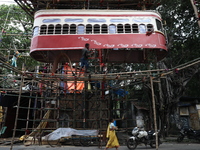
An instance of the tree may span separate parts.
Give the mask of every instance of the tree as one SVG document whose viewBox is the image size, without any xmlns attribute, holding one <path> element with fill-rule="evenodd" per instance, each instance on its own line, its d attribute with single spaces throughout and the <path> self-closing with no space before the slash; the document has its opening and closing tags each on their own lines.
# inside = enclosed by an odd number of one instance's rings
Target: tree
<svg viewBox="0 0 200 150">
<path fill-rule="evenodd" d="M 19 51 L 21 55 L 20 56 L 17 62 L 19 70 L 20 69 L 22 68 L 22 65 L 24 62 L 28 70 L 33 70 L 35 65 L 39 63 L 30 57 L 29 56 L 29 50 L 32 33 L 33 20 L 18 6 L 16 5 L 0 5 L 0 21 L 1 19 L 0 25 L 1 29 L 0 40 L 1 38 L 0 44 L 0 48 L 1 56 L 2 56 L 6 59 L 8 63 L 11 63 L 11 58 L 12 58 L 15 51 Z"/>
<path fill-rule="evenodd" d="M 175 109 L 180 97 L 187 94 L 192 94 L 192 96 L 200 96 L 197 90 L 199 86 L 199 79 L 198 81 L 200 75 L 199 70 L 199 63 L 183 69 L 184 70 L 178 70 L 178 67 L 183 67 L 188 64 L 192 61 L 200 56 L 200 46 L 199 41 L 200 41 L 198 24 L 194 14 L 194 11 L 191 4 L 189 0 L 175 0 L 171 1 L 167 0 L 162 0 L 159 7 L 155 8 L 161 13 L 163 19 L 166 23 L 165 29 L 168 36 L 168 47 L 169 53 L 167 57 L 163 60 L 157 64 L 153 63 L 151 65 L 152 68 L 168 69 L 174 69 L 174 72 L 166 76 L 166 78 L 160 78 L 160 84 L 154 84 L 157 110 L 158 117 L 161 121 L 160 128 L 163 132 L 165 126 L 169 127 L 169 119 L 171 115 Z M 3 20 L 0 24 L 4 32 L 2 35 L 2 41 L 0 47 L 2 49 L 7 49 L 9 50 L 14 48 L 19 49 L 27 49 L 30 45 L 30 37 L 28 36 L 8 36 L 8 33 L 26 33 L 26 35 L 31 32 L 32 24 L 32 20 L 19 7 L 15 6 L 8 6 L 2 5 L 0 12 L 1 19 Z M 145 90 L 145 95 L 142 95 L 151 103 L 151 95 L 149 82 L 141 80 L 138 83 L 139 86 L 134 86 L 130 85 L 130 90 L 139 88 Z M 130 64 L 124 64 L 127 65 L 120 68 L 124 70 L 131 68 L 134 70 L 140 70 L 148 68 L 143 64 L 131 64 L 132 66 L 130 68 Z M 26 57 L 26 63 L 28 67 L 30 64 L 39 63 L 28 57 Z M 8 16 L 8 21 L 5 21 L 6 15 L 8 14 L 8 10 L 10 10 L 9 14 L 13 14 Z M 9 55 L 8 51 L 3 51 L 4 55 Z M 23 61 L 22 56 L 19 60 Z"/>
<path fill-rule="evenodd" d="M 158 9 L 161 13 L 163 18 L 167 23 L 165 27 L 168 37 L 169 44 L 168 45 L 169 55 L 162 61 L 158 63 L 158 67 L 164 69 L 174 68 L 174 72 L 163 79 L 161 78 L 162 83 L 161 84 L 161 92 L 157 86 L 157 94 L 156 92 L 158 113 L 162 123 L 160 128 L 164 131 L 164 126 L 170 127 L 170 123 L 169 119 L 176 109 L 177 103 L 180 97 L 192 93 L 199 93 L 197 92 L 193 92 L 198 90 L 194 83 L 200 83 L 198 82 L 200 72 L 199 71 L 200 63 L 195 63 L 195 59 L 199 60 L 198 58 L 200 55 L 200 47 L 199 43 L 200 39 L 199 35 L 200 31 L 198 27 L 198 24 L 194 14 L 194 11 L 190 2 L 190 1 L 179 0 L 171 1 L 163 0 L 161 5 Z M 184 67 L 190 63 L 194 63 L 192 66 L 185 68 Z M 179 71 L 178 70 L 179 67 L 183 67 L 184 69 Z M 190 96 L 199 96 L 199 94 L 195 95 L 187 95 Z"/>
</svg>

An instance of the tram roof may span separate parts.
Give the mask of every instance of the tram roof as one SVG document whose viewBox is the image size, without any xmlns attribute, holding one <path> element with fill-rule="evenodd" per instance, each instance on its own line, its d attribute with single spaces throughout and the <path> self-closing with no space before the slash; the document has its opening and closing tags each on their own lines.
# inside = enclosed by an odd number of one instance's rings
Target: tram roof
<svg viewBox="0 0 200 150">
<path fill-rule="evenodd" d="M 86 9 L 88 10 L 84 9 L 66 9 L 68 10 L 61 9 L 63 10 L 59 9 L 50 9 L 46 10 L 40 10 L 35 13 L 35 17 L 38 17 L 39 15 L 52 14 L 75 14 L 80 15 L 78 14 L 83 15 L 83 14 L 86 15 L 92 15 L 90 14 L 97 15 L 103 15 L 101 16 L 108 15 L 116 15 L 116 16 L 120 14 L 121 15 L 145 15 L 143 16 L 147 15 L 149 16 L 150 15 L 155 15 L 159 17 L 162 16 L 159 13 L 159 12 L 152 10 L 147 10 L 143 11 L 139 10 L 99 10 L 101 9 L 96 10 Z"/>
<path fill-rule="evenodd" d="M 28 14 L 32 17 L 33 17 L 36 11 L 44 9 L 110 9 L 128 10 L 155 10 L 155 8 L 159 5 L 160 5 L 157 0 L 150 0 L 146 1 L 142 0 L 15 0 L 16 3 Z"/>
</svg>

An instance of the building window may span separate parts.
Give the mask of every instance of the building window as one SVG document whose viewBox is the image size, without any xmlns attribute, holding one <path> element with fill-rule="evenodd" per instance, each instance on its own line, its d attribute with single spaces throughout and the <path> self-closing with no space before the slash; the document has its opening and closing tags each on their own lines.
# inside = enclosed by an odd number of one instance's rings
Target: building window
<svg viewBox="0 0 200 150">
<path fill-rule="evenodd" d="M 64 24 L 63 27 L 63 34 L 68 34 L 69 30 L 69 25 L 68 24 Z"/>
<path fill-rule="evenodd" d="M 57 23 L 61 22 L 61 19 L 45 19 L 41 22 L 46 23 Z"/>
<path fill-rule="evenodd" d="M 40 29 L 40 34 L 43 35 L 41 34 L 46 34 L 47 30 L 47 26 L 46 25 L 42 25 Z"/>
<path fill-rule="evenodd" d="M 53 34 L 54 32 L 54 24 L 53 26 L 52 24 L 48 26 L 48 34 Z"/>
<path fill-rule="evenodd" d="M 92 34 L 92 26 L 93 25 L 90 24 L 86 25 L 86 34 Z"/>
<path fill-rule="evenodd" d="M 61 27 L 60 23 L 59 25 L 58 23 L 55 27 L 55 34 L 61 34 L 61 29 L 62 31 Z"/>
<path fill-rule="evenodd" d="M 134 33 L 138 33 L 138 25 L 136 24 L 132 24 L 132 32 Z"/>
<path fill-rule="evenodd" d="M 69 25 L 68 24 L 64 24 L 63 27 L 63 34 L 68 34 L 69 32 Z"/>
<path fill-rule="evenodd" d="M 150 23 L 151 21 L 151 19 L 149 18 L 133 18 L 132 21 L 138 23 Z"/>
<path fill-rule="evenodd" d="M 76 25 L 75 24 L 71 24 L 70 27 L 70 34 L 76 34 Z"/>
<path fill-rule="evenodd" d="M 117 27 L 117 33 L 124 33 L 123 29 L 123 25 L 122 24 L 118 24 Z"/>
<path fill-rule="evenodd" d="M 147 24 L 147 31 L 149 32 L 153 32 L 154 31 L 153 26 L 152 24 Z"/>
<path fill-rule="evenodd" d="M 104 19 L 100 19 L 102 18 L 96 19 L 97 18 L 93 18 L 86 20 L 90 23 L 97 23 L 95 22 L 105 23 L 107 21 Z"/>
<path fill-rule="evenodd" d="M 100 25 L 96 24 L 94 26 L 94 32 L 92 33 L 96 34 L 99 34 L 100 32 Z"/>
<path fill-rule="evenodd" d="M 80 24 L 78 25 L 77 34 L 84 34 L 84 25 L 82 24 Z"/>
<path fill-rule="evenodd" d="M 131 25 L 129 24 L 125 24 L 125 33 L 131 33 Z"/>
<path fill-rule="evenodd" d="M 116 26 L 114 24 L 110 24 L 112 25 L 109 25 L 109 34 L 112 34 L 116 33 Z"/>
<path fill-rule="evenodd" d="M 161 31 L 162 31 L 162 27 L 161 20 L 160 22 L 157 18 L 156 21 L 157 29 Z"/>
<path fill-rule="evenodd" d="M 108 33 L 108 26 L 105 24 L 104 23 L 101 27 L 101 33 L 104 34 Z"/>
<path fill-rule="evenodd" d="M 83 22 L 83 19 L 77 19 L 79 18 L 75 19 L 71 18 L 67 18 L 66 17 L 65 22 L 76 23 L 78 23 Z"/>
<path fill-rule="evenodd" d="M 129 19 L 110 19 L 110 22 L 115 23 L 128 23 L 129 21 Z"/>
<path fill-rule="evenodd" d="M 139 27 L 139 33 L 146 33 L 146 26 L 144 24 L 140 24 Z"/>
<path fill-rule="evenodd" d="M 33 36 L 37 36 L 39 33 L 39 27 L 37 25 L 35 28 L 34 26 L 33 32 Z"/>
</svg>

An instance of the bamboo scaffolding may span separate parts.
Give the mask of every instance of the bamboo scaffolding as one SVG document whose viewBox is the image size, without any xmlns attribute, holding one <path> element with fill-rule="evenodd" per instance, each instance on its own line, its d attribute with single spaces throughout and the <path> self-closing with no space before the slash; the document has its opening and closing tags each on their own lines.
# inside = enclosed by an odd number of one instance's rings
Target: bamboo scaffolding
<svg viewBox="0 0 200 150">
<path fill-rule="evenodd" d="M 156 112 L 156 108 L 155 103 L 154 92 L 153 81 L 153 77 L 150 77 L 151 89 L 152 94 L 152 98 L 153 112 L 154 121 L 154 125 L 156 136 L 156 150 L 158 150 L 158 138 L 157 125 L 157 121 L 156 117 L 157 119 Z"/>
<path fill-rule="evenodd" d="M 117 119 L 126 122 L 124 126 L 125 129 L 130 129 L 131 127 L 127 126 L 128 122 L 134 121 L 134 118 L 124 120 L 124 117 L 126 114 L 128 102 L 132 102 L 136 99 L 119 98 L 112 93 L 112 99 L 106 98 L 105 91 L 108 90 L 112 90 L 121 88 L 125 91 L 129 80 L 133 81 L 133 85 L 135 84 L 144 83 L 143 78 L 145 77 L 146 82 L 150 82 L 151 86 L 152 94 L 152 101 L 154 94 L 153 87 L 153 83 L 158 82 L 159 84 L 159 80 L 156 80 L 173 73 L 175 69 L 182 70 L 189 67 L 197 64 L 200 62 L 200 58 L 197 59 L 170 69 L 158 69 L 138 71 L 128 72 L 111 73 L 103 74 L 92 74 L 77 76 L 73 76 L 68 74 L 64 74 L 40 73 L 20 71 L 15 68 L 11 68 L 18 72 L 21 78 L 20 91 L 20 97 L 24 97 L 29 98 L 29 105 L 25 107 L 20 106 L 19 94 L 18 97 L 18 102 L 17 109 L 23 109 L 28 110 L 27 117 L 26 119 L 16 116 L 17 120 L 26 121 L 26 129 L 18 129 L 17 130 L 15 126 L 14 132 L 18 130 L 26 130 L 32 128 L 28 128 L 28 124 L 33 121 L 33 125 L 32 129 L 44 130 L 50 129 L 42 126 L 35 126 L 35 123 L 41 123 L 48 122 L 52 124 L 51 129 L 55 129 L 59 127 L 59 123 L 61 122 L 71 127 L 75 128 L 79 128 L 86 129 L 94 127 L 100 129 L 105 129 L 105 123 L 107 127 L 109 117 L 113 114 L 117 114 L 118 111 L 121 116 Z M 86 85 L 82 93 L 62 93 L 59 87 L 61 82 L 71 82 L 75 83 L 79 81 L 84 81 Z M 41 83 L 45 85 L 45 89 L 33 89 L 26 92 L 30 92 L 30 96 L 23 95 L 22 85 L 29 80 L 33 83 Z M 124 86 L 108 88 L 105 87 L 105 85 L 109 85 L 111 80 L 111 83 L 118 81 L 124 81 Z M 98 81 L 100 84 L 100 88 L 88 89 L 88 83 L 93 81 Z M 37 107 L 31 108 L 30 105 L 31 102 L 41 103 L 41 107 Z M 55 104 L 51 107 L 46 106 L 47 101 L 55 101 Z M 61 118 L 62 111 L 69 115 L 69 118 Z M 34 118 L 29 118 L 30 110 L 34 110 Z M 45 113 L 51 111 L 51 118 L 45 118 Z M 89 98 L 87 97 L 87 93 L 93 93 L 95 97 Z M 48 89 L 51 91 L 49 97 L 43 93 L 48 93 Z M 39 117 L 36 117 L 35 111 L 39 111 Z M 9 68 L 10 64 L 6 64 L 4 68 Z M 17 94 L 14 94 L 4 93 L 13 96 L 17 96 Z M 40 91 L 41 92 L 40 96 L 37 95 Z M 156 132 L 158 127 L 155 127 Z M 157 114 L 154 112 L 154 116 Z M 37 94 L 34 96 L 33 93 Z M 68 104 L 69 108 L 66 107 Z M 16 93 L 18 91 L 15 89 Z M 13 76 L 14 79 L 16 76 Z"/>
<path fill-rule="evenodd" d="M 49 81 L 61 80 L 62 81 L 85 81 L 92 80 L 96 81 L 103 80 L 133 80 L 139 78 L 141 78 L 148 75 L 149 72 L 154 73 L 154 71 L 158 75 L 166 76 L 166 75 L 174 73 L 174 69 L 176 69 L 181 70 L 194 65 L 200 63 L 200 58 L 198 58 L 194 60 L 189 62 L 175 67 L 171 69 L 164 69 L 146 70 L 142 71 L 124 72 L 115 73 L 101 74 L 89 74 L 85 76 L 74 76 L 63 74 L 42 73 L 39 74 L 34 72 L 27 72 L 21 71 L 4 62 L 0 60 L 0 63 L 3 63 L 4 65 L 3 67 L 10 69 L 18 73 L 36 81 L 42 82 Z M 161 73 L 158 73 L 159 72 Z"/>
<path fill-rule="evenodd" d="M 24 80 L 24 76 L 21 76 L 21 82 L 19 92 L 18 100 L 16 113 L 15 122 L 14 126 L 12 139 L 11 144 L 10 150 L 12 150 L 15 136 L 16 131 L 15 133 L 17 126 L 17 121 L 19 113 L 20 100 L 21 98 L 22 88 Z"/>
</svg>

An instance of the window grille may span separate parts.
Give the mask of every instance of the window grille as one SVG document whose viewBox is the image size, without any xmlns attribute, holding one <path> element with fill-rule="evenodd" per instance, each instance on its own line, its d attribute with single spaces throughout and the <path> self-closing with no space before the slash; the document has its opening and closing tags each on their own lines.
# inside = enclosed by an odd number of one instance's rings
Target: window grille
<svg viewBox="0 0 200 150">
<path fill-rule="evenodd" d="M 48 34 L 53 34 L 54 32 L 54 25 L 50 24 L 48 27 Z"/>
<path fill-rule="evenodd" d="M 75 24 L 71 24 L 70 27 L 70 34 L 76 34 L 76 25 Z"/>
<path fill-rule="evenodd" d="M 129 24 L 125 24 L 125 33 L 131 33 L 131 25 Z"/>
<path fill-rule="evenodd" d="M 124 33 L 123 24 L 118 24 L 117 27 L 117 33 Z"/>
<path fill-rule="evenodd" d="M 59 25 L 58 23 L 55 27 L 55 34 L 61 34 L 61 29 L 62 31 L 61 27 L 60 23 Z"/>
<path fill-rule="evenodd" d="M 64 24 L 63 27 L 63 34 L 68 34 L 69 30 L 69 25 L 68 24 Z"/>
<path fill-rule="evenodd" d="M 91 24 L 87 24 L 86 27 L 86 34 L 92 34 L 92 25 Z"/>
<path fill-rule="evenodd" d="M 42 25 L 40 29 L 40 35 L 46 34 L 47 30 L 47 26 L 46 25 Z"/>
</svg>

